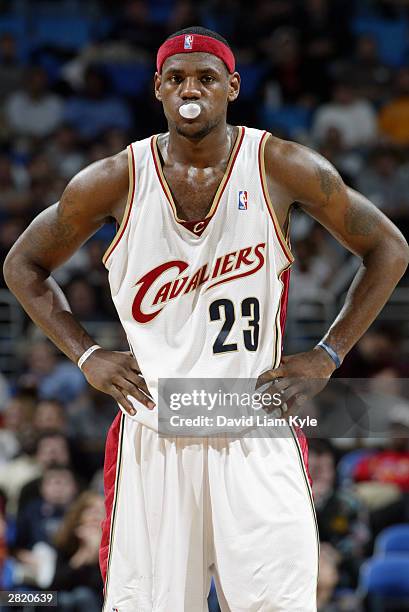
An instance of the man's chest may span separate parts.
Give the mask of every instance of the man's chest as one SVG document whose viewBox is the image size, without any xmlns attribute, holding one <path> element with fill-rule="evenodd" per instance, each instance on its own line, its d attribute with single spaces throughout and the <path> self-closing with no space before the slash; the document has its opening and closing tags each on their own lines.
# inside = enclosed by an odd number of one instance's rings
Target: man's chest
<svg viewBox="0 0 409 612">
<path fill-rule="evenodd" d="M 182 219 L 188 221 L 201 219 L 205 218 L 211 207 L 222 179 L 224 175 L 225 167 L 219 168 L 197 169 L 180 170 L 176 169 L 164 169 L 164 174 L 168 185 L 171 191 L 178 215 Z"/>
</svg>

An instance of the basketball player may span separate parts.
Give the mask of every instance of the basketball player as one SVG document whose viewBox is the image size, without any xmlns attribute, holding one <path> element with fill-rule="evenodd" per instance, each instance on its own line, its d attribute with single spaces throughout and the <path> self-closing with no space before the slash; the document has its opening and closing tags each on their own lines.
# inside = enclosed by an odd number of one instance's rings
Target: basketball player
<svg viewBox="0 0 409 612">
<path fill-rule="evenodd" d="M 227 107 L 239 96 L 240 82 L 231 48 L 222 36 L 201 28 L 189 28 L 170 37 L 158 51 L 154 90 L 167 118 L 169 132 L 132 144 L 118 155 L 92 164 L 71 180 L 59 203 L 42 212 L 18 240 L 5 261 L 5 279 L 32 319 L 73 362 L 78 363 L 90 384 L 115 398 L 121 409 L 108 434 L 105 465 L 106 517 L 101 550 L 101 566 L 105 581 L 105 612 L 204 612 L 212 573 L 223 612 L 311 612 L 316 609 L 318 546 L 314 510 L 300 444 L 294 435 L 278 439 L 232 438 L 160 438 L 156 432 L 158 378 L 207 377 L 256 377 L 267 371 L 263 380 L 278 379 L 286 390 L 286 380 L 302 376 L 327 380 L 381 310 L 409 263 L 408 246 L 397 228 L 363 196 L 346 187 L 331 164 L 310 149 L 260 131 L 226 124 Z M 281 349 L 289 269 L 293 259 L 287 239 L 290 208 L 295 201 L 362 261 L 342 309 L 320 345 L 304 353 L 282 357 Z M 71 313 L 67 301 L 51 274 L 112 216 L 120 227 L 104 258 L 113 298 L 133 353 L 110 352 L 98 346 Z"/>
</svg>

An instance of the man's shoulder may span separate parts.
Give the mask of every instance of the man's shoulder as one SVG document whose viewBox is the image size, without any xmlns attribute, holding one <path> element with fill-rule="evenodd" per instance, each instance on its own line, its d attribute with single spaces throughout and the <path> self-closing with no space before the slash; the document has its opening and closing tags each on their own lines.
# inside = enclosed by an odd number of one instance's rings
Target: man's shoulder
<svg viewBox="0 0 409 612">
<path fill-rule="evenodd" d="M 274 136 L 270 136 L 265 146 L 265 166 L 267 176 L 284 190 L 293 201 L 304 201 L 304 198 L 317 193 L 317 188 L 323 182 L 327 182 L 333 179 L 339 181 L 337 173 L 330 162 L 317 152 L 301 144 L 291 141 L 283 140 Z"/>
<path fill-rule="evenodd" d="M 101 159 L 85 167 L 72 179 L 71 184 L 78 189 L 86 189 L 91 186 L 99 189 L 104 188 L 108 185 L 116 184 L 120 185 L 128 180 L 128 153 L 126 148 L 120 152 L 112 156 Z"/>
<path fill-rule="evenodd" d="M 280 175 L 284 178 L 293 175 L 294 172 L 302 172 L 312 165 L 316 164 L 323 159 L 317 152 L 305 146 L 295 142 L 281 139 L 271 134 L 267 140 L 265 148 L 265 157 L 266 171 L 273 174 Z"/>
</svg>

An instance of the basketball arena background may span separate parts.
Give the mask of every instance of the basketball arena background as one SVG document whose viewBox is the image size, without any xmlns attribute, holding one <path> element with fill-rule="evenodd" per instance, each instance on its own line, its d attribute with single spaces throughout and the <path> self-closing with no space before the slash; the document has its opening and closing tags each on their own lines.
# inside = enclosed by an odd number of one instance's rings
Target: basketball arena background
<svg viewBox="0 0 409 612">
<path fill-rule="evenodd" d="M 0 260 L 34 216 L 59 198 L 68 180 L 84 166 L 124 149 L 129 142 L 166 130 L 161 108 L 152 94 L 155 51 L 167 35 L 186 26 L 201 25 L 218 31 L 232 43 L 242 80 L 241 95 L 229 112 L 229 122 L 264 129 L 311 146 L 332 161 L 347 183 L 365 194 L 409 236 L 409 2 L 405 0 L 122 0 L 0 0 Z M 11 296 L 0 273 L 0 586 L 7 591 L 58 590 L 58 611 L 100 611 L 102 582 L 98 570 L 98 548 L 104 509 L 101 467 L 107 430 L 117 410 L 112 399 L 88 387 L 80 371 L 46 342 Z M 386 411 L 389 427 L 382 439 L 313 439 L 310 445 L 310 466 L 321 537 L 321 553 L 318 598 L 320 612 L 409 609 L 409 406 L 401 391 L 409 372 L 409 276 L 405 276 L 379 318 L 346 359 L 338 376 L 369 378 L 374 392 L 393 389 L 394 405 Z M 293 269 L 285 347 L 287 353 L 308 349 L 323 336 L 338 311 L 359 263 L 308 217 L 297 211 L 292 222 L 291 242 L 296 259 Z M 107 224 L 56 275 L 74 312 L 101 346 L 127 351 L 127 343 L 116 318 L 101 257 L 115 230 Z M 209 602 L 212 612 L 219 609 L 212 591 Z"/>
</svg>

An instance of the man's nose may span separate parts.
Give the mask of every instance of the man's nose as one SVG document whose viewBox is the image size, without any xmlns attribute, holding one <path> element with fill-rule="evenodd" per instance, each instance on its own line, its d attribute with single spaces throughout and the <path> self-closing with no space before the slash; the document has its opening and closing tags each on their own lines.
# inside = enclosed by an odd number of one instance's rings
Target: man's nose
<svg viewBox="0 0 409 612">
<path fill-rule="evenodd" d="M 193 77 L 188 77 L 183 80 L 180 96 L 184 99 L 198 99 L 201 97 L 201 93 L 199 85 L 199 81 Z"/>
</svg>

